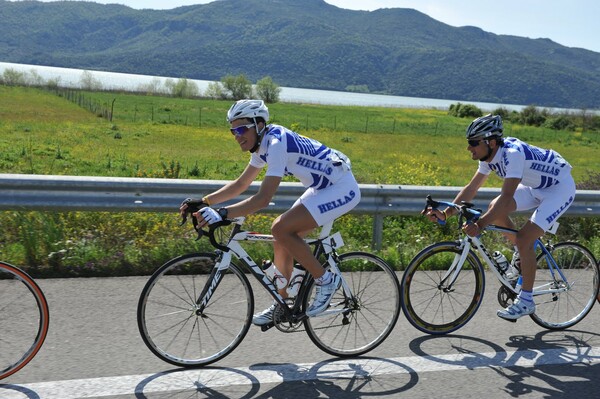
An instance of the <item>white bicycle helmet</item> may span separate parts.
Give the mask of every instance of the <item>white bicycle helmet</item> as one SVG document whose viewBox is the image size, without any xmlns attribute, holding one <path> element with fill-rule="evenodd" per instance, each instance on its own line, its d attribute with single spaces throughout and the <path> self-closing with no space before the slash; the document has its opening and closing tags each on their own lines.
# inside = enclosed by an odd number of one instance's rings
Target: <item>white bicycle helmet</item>
<svg viewBox="0 0 600 399">
<path fill-rule="evenodd" d="M 227 114 L 227 119 L 229 123 L 237 119 L 246 118 L 250 119 L 254 119 L 260 117 L 264 119 L 265 123 L 269 120 L 269 112 L 267 107 L 264 102 L 265 101 L 259 100 L 244 99 L 238 101 L 232 105 Z"/>
<path fill-rule="evenodd" d="M 498 137 L 502 137 L 503 125 L 501 117 L 498 115 L 489 114 L 473 120 L 466 130 L 466 136 L 467 140 L 476 139 L 484 139 L 493 136 Z"/>
</svg>

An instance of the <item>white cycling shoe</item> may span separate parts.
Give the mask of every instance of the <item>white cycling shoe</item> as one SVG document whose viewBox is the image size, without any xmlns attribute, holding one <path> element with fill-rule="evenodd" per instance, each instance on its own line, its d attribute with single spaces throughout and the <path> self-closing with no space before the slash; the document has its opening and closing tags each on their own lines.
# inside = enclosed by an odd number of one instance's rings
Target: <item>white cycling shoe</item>
<svg viewBox="0 0 600 399">
<path fill-rule="evenodd" d="M 511 321 L 515 321 L 521 317 L 535 313 L 535 303 L 532 302 L 530 303 L 523 301 L 517 298 L 514 303 L 505 309 L 497 311 L 497 315 L 503 319 Z"/>
<path fill-rule="evenodd" d="M 327 284 L 321 285 L 316 285 L 316 292 L 315 299 L 306 312 L 307 317 L 313 317 L 321 313 L 326 310 L 330 303 L 336 290 L 340 287 L 341 283 L 341 279 L 339 275 L 332 273 L 331 281 Z"/>
<path fill-rule="evenodd" d="M 261 312 L 258 313 L 253 316 L 252 322 L 254 325 L 261 326 L 266 325 L 273 321 L 273 315 L 277 304 L 275 301 L 271 306 Z"/>
</svg>

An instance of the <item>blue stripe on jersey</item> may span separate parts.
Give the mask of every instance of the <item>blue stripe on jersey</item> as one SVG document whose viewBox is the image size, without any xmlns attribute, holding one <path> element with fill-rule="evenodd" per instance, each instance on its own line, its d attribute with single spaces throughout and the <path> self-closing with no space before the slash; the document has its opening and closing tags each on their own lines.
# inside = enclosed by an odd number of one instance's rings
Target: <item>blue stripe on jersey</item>
<svg viewBox="0 0 600 399">
<path fill-rule="evenodd" d="M 544 150 L 534 146 L 527 145 L 523 145 L 524 152 L 526 160 L 546 161 L 549 157 L 551 155 L 551 151 L 549 150 Z"/>
<path fill-rule="evenodd" d="M 319 154 L 328 149 L 325 145 L 321 144 L 317 149 L 315 146 L 316 141 L 310 139 L 296 134 L 287 133 L 287 149 L 289 153 L 298 153 L 310 156 L 315 157 Z M 322 155 L 320 159 L 324 159 Z"/>
</svg>

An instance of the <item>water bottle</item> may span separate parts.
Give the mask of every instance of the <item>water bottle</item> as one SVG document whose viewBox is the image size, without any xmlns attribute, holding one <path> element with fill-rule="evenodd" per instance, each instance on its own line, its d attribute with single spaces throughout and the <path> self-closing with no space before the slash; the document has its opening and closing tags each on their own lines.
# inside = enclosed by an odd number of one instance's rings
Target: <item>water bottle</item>
<svg viewBox="0 0 600 399">
<path fill-rule="evenodd" d="M 284 288 L 287 284 L 287 280 L 281 273 L 274 264 L 270 261 L 263 261 L 262 266 L 263 271 L 268 277 L 274 285 L 277 290 Z"/>
<path fill-rule="evenodd" d="M 497 251 L 493 252 L 493 257 L 495 260 L 501 273 L 505 273 L 509 266 L 508 260 L 507 259 L 501 252 Z"/>
<path fill-rule="evenodd" d="M 516 283 L 515 287 L 515 291 L 518 293 L 516 294 L 520 293 L 522 286 L 522 277 L 520 274 L 519 276 Z"/>
<path fill-rule="evenodd" d="M 297 295 L 304 277 L 306 272 L 300 265 L 295 265 L 293 270 L 287 290 L 288 297 L 293 298 Z"/>
</svg>

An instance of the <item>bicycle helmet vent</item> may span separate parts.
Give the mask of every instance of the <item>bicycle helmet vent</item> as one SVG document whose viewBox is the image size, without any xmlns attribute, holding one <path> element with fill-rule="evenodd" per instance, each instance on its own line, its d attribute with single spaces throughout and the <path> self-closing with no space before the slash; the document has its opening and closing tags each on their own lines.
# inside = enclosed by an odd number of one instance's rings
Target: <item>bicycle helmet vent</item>
<svg viewBox="0 0 600 399">
<path fill-rule="evenodd" d="M 263 100 L 256 100 L 244 99 L 238 101 L 232 105 L 227 114 L 227 119 L 229 123 L 237 119 L 245 118 L 252 119 L 259 117 L 263 118 L 266 123 L 269 119 L 269 111 Z"/>
<path fill-rule="evenodd" d="M 498 137 L 502 137 L 503 125 L 501 117 L 498 115 L 489 114 L 473 120 L 466 130 L 466 136 L 467 140 L 474 139 L 483 139 L 488 138 L 492 136 Z"/>
</svg>

